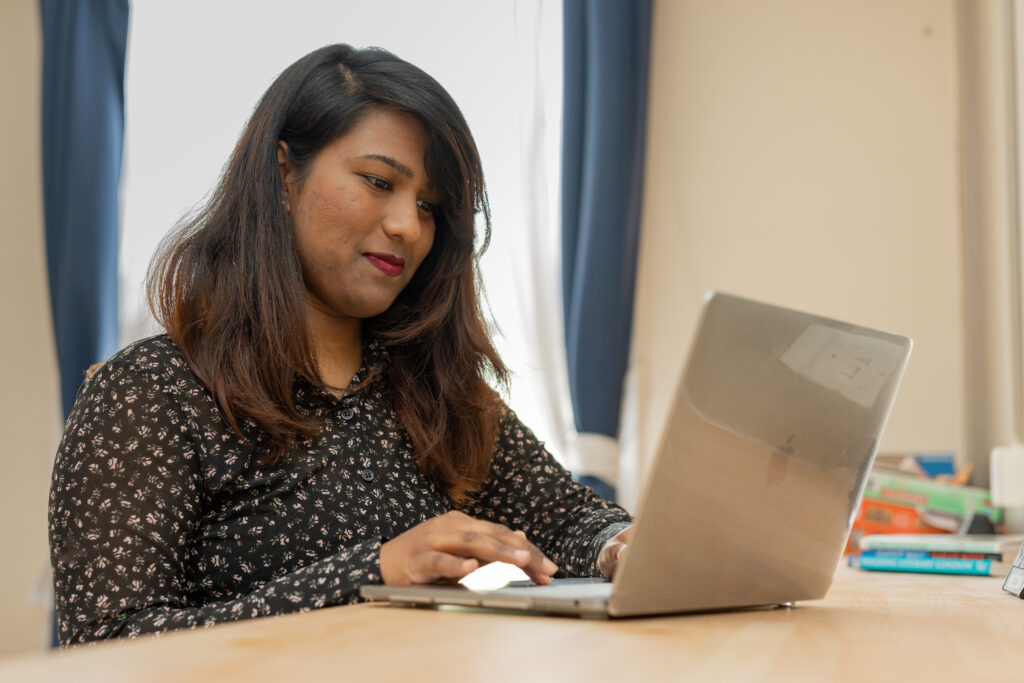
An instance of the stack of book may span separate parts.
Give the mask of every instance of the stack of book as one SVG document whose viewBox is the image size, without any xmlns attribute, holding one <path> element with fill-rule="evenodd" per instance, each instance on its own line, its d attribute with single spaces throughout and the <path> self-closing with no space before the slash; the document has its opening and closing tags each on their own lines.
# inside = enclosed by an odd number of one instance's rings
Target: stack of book
<svg viewBox="0 0 1024 683">
<path fill-rule="evenodd" d="M 1018 552 L 1024 542 L 1024 535 L 899 534 L 882 534 L 863 537 L 860 542 L 861 555 L 849 555 L 850 567 L 872 570 L 952 574 L 1004 576 L 1008 573 Z"/>
<path fill-rule="evenodd" d="M 922 534 L 946 534 L 967 531 L 969 524 L 979 518 L 991 530 L 996 530 L 1002 519 L 1002 509 L 992 505 L 990 490 L 982 488 L 958 485 L 921 476 L 876 467 L 870 473 L 862 501 L 854 521 L 847 552 L 858 552 L 860 540 L 868 535 L 901 533 Z"/>
</svg>

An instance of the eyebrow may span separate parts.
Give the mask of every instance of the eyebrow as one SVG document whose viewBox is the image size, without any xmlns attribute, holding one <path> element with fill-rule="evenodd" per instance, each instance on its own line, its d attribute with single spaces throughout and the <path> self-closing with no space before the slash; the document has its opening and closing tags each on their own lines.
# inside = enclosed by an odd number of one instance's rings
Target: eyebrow
<svg viewBox="0 0 1024 683">
<path fill-rule="evenodd" d="M 409 178 L 413 178 L 415 174 L 413 172 L 409 167 L 390 157 L 376 154 L 368 154 L 361 157 L 363 159 L 371 159 L 380 161 L 390 166 L 403 175 Z"/>
</svg>

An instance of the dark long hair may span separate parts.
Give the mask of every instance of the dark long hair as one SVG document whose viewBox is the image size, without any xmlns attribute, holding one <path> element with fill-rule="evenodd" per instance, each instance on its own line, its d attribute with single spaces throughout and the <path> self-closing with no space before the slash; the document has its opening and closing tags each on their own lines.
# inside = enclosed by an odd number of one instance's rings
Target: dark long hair
<svg viewBox="0 0 1024 683">
<path fill-rule="evenodd" d="M 449 94 L 428 74 L 384 50 L 332 45 L 310 53 L 284 70 L 263 95 L 243 132 L 215 190 L 202 208 L 187 218 L 162 243 L 149 269 L 148 288 L 150 307 L 240 436 L 242 419 L 254 420 L 270 442 L 262 462 L 275 463 L 285 457 L 297 438 L 316 436 L 320 426 L 297 410 L 292 395 L 297 374 L 323 386 L 307 329 L 303 277 L 286 208 L 277 155 L 278 140 L 286 141 L 289 161 L 302 177 L 318 153 L 374 108 L 391 108 L 417 115 L 428 131 L 425 170 L 442 198 L 435 215 L 436 231 L 433 247 L 408 285 L 386 312 L 365 322 L 366 331 L 380 339 L 390 356 L 387 378 L 396 410 L 410 437 L 422 470 L 458 504 L 468 501 L 487 475 L 496 442 L 500 403 L 486 376 L 506 384 L 508 373 L 489 338 L 479 302 L 475 223 L 477 214 L 483 217 L 482 252 L 490 236 L 490 218 L 480 158 L 465 120 Z"/>
</svg>

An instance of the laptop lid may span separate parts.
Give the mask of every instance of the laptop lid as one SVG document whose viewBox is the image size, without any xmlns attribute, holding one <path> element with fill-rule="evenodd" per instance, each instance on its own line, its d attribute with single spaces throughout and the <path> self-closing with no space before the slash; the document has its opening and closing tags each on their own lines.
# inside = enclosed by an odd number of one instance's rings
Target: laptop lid
<svg viewBox="0 0 1024 683">
<path fill-rule="evenodd" d="M 616 576 L 608 611 L 614 616 L 728 608 L 824 597 L 839 560 L 912 347 L 908 338 L 720 293 L 708 296 L 638 509 L 627 555 Z"/>
</svg>

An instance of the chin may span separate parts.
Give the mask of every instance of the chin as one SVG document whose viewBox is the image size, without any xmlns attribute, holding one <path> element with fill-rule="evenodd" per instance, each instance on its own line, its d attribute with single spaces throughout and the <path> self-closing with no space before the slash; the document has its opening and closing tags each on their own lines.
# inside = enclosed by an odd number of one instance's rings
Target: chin
<svg viewBox="0 0 1024 683">
<path fill-rule="evenodd" d="M 340 308 L 339 312 L 346 316 L 361 319 L 367 319 L 376 317 L 384 313 L 390 308 L 395 299 L 389 299 L 387 302 L 375 301 L 351 302 L 350 305 Z"/>
</svg>

